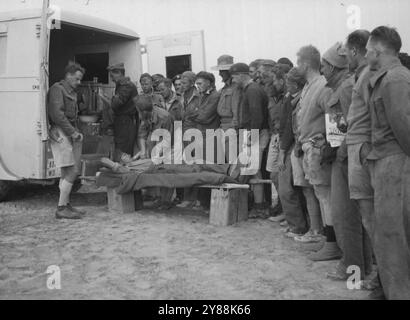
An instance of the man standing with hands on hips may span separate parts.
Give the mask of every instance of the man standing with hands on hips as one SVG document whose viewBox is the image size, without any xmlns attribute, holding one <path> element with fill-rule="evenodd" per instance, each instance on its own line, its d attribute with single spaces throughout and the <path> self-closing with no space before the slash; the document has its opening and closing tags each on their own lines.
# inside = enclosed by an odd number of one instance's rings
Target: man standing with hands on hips
<svg viewBox="0 0 410 320">
<path fill-rule="evenodd" d="M 48 94 L 47 108 L 51 127 L 50 130 L 50 143 L 56 167 L 61 168 L 61 177 L 59 185 L 60 193 L 56 217 L 58 219 L 80 219 L 86 213 L 71 206 L 69 200 L 72 187 L 80 172 L 80 161 L 81 157 L 83 136 L 79 131 L 77 124 L 78 109 L 77 102 L 77 95 L 75 90 L 80 84 L 85 71 L 79 64 L 70 62 L 65 69 L 65 78 L 51 87 Z"/>
</svg>

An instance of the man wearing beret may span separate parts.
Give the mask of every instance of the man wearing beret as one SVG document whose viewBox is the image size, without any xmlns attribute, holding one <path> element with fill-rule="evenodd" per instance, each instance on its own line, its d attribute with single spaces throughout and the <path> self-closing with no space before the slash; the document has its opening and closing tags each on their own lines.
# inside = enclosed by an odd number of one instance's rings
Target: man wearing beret
<svg viewBox="0 0 410 320">
<path fill-rule="evenodd" d="M 256 175 L 257 178 L 262 178 L 261 171 L 261 163 L 263 154 L 269 142 L 268 119 L 268 98 L 262 87 L 253 81 L 249 73 L 249 66 L 243 63 L 237 63 L 230 68 L 230 72 L 233 78 L 233 83 L 237 84 L 242 91 L 242 95 L 240 103 L 240 115 L 239 128 L 242 129 L 252 130 L 254 129 L 259 130 L 259 169 Z M 250 214 L 250 218 L 267 218 L 264 206 L 264 189 L 263 185 L 254 185 L 254 207 Z"/>
<path fill-rule="evenodd" d="M 132 156 L 135 142 L 137 129 L 136 124 L 136 111 L 133 98 L 138 95 L 137 87 L 135 85 L 130 79 L 129 77 L 125 77 L 125 68 L 123 63 L 119 63 L 108 67 L 111 80 L 116 84 L 115 93 L 111 100 L 111 108 L 114 114 L 114 134 L 115 150 L 114 161 L 120 161 L 122 157 L 128 158 Z M 108 97 L 102 96 L 106 101 Z"/>
</svg>

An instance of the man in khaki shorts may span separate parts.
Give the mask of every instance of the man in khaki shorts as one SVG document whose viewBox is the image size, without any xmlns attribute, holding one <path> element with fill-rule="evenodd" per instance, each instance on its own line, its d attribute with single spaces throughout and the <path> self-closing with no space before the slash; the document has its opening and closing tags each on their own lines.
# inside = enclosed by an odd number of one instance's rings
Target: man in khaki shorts
<svg viewBox="0 0 410 320">
<path fill-rule="evenodd" d="M 78 113 L 77 98 L 75 90 L 81 82 L 85 71 L 79 64 L 73 63 L 69 63 L 65 70 L 65 79 L 55 84 L 49 89 L 47 107 L 51 127 L 50 130 L 50 143 L 56 167 L 61 168 L 61 177 L 59 185 L 60 193 L 56 217 L 58 219 L 80 219 L 86 213 L 72 207 L 69 202 L 70 194 L 74 183 L 80 171 L 80 162 L 82 147 L 83 136 L 79 131 L 77 127 L 77 117 Z"/>
</svg>

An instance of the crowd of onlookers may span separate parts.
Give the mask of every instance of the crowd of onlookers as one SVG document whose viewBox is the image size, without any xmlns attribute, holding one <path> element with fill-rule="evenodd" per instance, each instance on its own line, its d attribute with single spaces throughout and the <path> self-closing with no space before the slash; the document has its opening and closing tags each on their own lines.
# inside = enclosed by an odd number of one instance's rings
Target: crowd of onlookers
<svg viewBox="0 0 410 320">
<path fill-rule="evenodd" d="M 393 28 L 382 26 L 371 31 L 357 30 L 348 35 L 345 41 L 336 43 L 323 53 L 311 45 L 300 47 L 295 65 L 286 57 L 278 60 L 258 59 L 249 64 L 235 62 L 232 56 L 222 55 L 213 70 L 218 70 L 224 86 L 217 92 L 213 73 L 202 71 L 196 74 L 189 70 L 171 79 L 158 75 L 143 74 L 139 80 L 142 91 L 138 94 L 136 86 L 126 77 L 123 63 L 109 67 L 111 78 L 116 84 L 116 92 L 110 103 L 114 121 L 113 128 L 118 162 L 149 158 L 154 144 L 149 137 L 155 129 L 171 130 L 175 121 L 182 121 L 183 132 L 192 128 L 199 129 L 204 135 L 207 129 L 221 129 L 228 133 L 219 143 L 229 160 L 229 135 L 237 135 L 240 129 L 259 129 L 259 147 L 260 163 L 256 178 L 271 180 L 279 196 L 277 204 L 272 201 L 271 186 L 261 184 L 252 186 L 253 196 L 249 218 L 268 219 L 283 226 L 284 235 L 300 243 L 323 243 L 320 249 L 307 257 L 313 261 L 340 260 L 336 268 L 327 272 L 327 277 L 345 282 L 354 271 L 362 281 L 362 287 L 371 291 L 373 298 L 410 299 L 410 70 L 409 55 L 400 52 L 402 43 L 398 32 Z M 181 208 L 209 207 L 209 193 L 194 187 L 176 191 L 176 197 L 168 191 L 152 192 L 151 197 L 158 197 L 157 208 L 167 209 L 175 205 Z M 139 151 L 134 153 L 135 143 Z"/>
</svg>

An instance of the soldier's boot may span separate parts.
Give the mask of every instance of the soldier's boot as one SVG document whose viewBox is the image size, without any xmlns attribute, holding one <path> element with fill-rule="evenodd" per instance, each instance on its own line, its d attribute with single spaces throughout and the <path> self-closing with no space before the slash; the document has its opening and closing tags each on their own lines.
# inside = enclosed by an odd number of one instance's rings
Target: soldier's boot
<svg viewBox="0 0 410 320">
<path fill-rule="evenodd" d="M 77 220 L 82 218 L 81 214 L 73 212 L 66 206 L 58 207 L 58 208 L 56 212 L 56 218 L 58 219 L 62 219 Z"/>
<path fill-rule="evenodd" d="M 70 205 L 72 204 L 67 204 L 67 208 L 73 212 L 77 214 L 80 214 L 81 216 L 85 216 L 87 212 L 83 210 L 76 208 L 72 206 Z"/>
<path fill-rule="evenodd" d="M 313 261 L 323 261 L 336 260 L 341 258 L 342 257 L 342 253 L 336 242 L 325 242 L 324 246 L 318 251 L 311 254 L 308 258 Z"/>
</svg>

